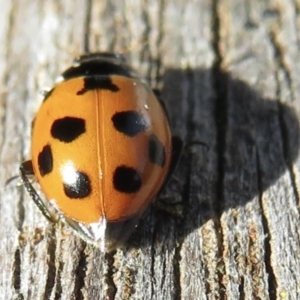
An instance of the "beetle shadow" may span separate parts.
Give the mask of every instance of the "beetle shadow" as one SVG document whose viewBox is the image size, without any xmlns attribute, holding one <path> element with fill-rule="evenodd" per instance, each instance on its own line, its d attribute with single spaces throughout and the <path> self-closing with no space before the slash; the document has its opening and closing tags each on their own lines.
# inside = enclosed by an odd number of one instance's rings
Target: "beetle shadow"
<svg viewBox="0 0 300 300">
<path fill-rule="evenodd" d="M 170 249 L 194 230 L 199 228 L 209 220 L 219 220 L 222 213 L 230 209 L 244 206 L 272 186 L 284 173 L 290 169 L 293 162 L 297 159 L 299 151 L 299 123 L 298 118 L 292 108 L 276 99 L 266 99 L 244 82 L 233 78 L 229 73 L 208 69 L 182 70 L 170 69 L 165 72 L 163 80 L 164 84 L 162 95 L 170 116 L 172 132 L 181 137 L 185 145 L 180 161 L 172 178 L 164 191 L 156 201 L 169 198 L 171 207 L 175 207 L 181 217 L 176 217 L 161 210 L 152 205 L 140 222 L 138 227 L 129 240 L 125 247 L 147 247 L 159 244 L 163 247 Z"/>
</svg>

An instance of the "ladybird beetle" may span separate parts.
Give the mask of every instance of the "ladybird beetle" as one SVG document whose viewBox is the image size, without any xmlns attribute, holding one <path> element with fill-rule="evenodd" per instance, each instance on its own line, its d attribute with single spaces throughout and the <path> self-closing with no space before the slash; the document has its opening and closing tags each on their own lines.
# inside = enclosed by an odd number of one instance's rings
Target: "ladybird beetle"
<svg viewBox="0 0 300 300">
<path fill-rule="evenodd" d="M 60 77 L 54 88 L 47 92 L 36 116 L 32 123 L 31 152 L 31 159 L 22 163 L 20 167 L 21 178 L 30 195 L 45 216 L 52 221 L 61 220 L 72 227 L 84 240 L 98 246 L 104 251 L 110 251 L 128 239 L 141 215 L 160 190 L 172 172 L 180 154 L 181 140 L 175 137 L 171 138 L 168 119 L 164 106 L 157 96 L 125 62 L 124 58 L 118 54 L 102 53 L 95 53 L 81 56 Z M 47 199 L 39 196 L 32 184 L 32 178 L 36 179 Z"/>
</svg>

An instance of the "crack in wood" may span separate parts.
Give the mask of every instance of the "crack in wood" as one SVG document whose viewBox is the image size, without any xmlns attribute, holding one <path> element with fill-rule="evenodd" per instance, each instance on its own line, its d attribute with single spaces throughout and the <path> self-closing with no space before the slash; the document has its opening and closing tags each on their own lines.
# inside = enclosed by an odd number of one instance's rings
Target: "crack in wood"
<svg viewBox="0 0 300 300">
<path fill-rule="evenodd" d="M 212 9 L 212 22 L 211 26 L 213 34 L 212 46 L 215 56 L 215 60 L 212 67 L 212 75 L 213 85 L 216 95 L 215 114 L 217 149 L 217 159 L 218 177 L 216 186 L 217 192 L 213 203 L 213 207 L 216 217 L 214 220 L 214 226 L 217 239 L 218 255 L 220 258 L 219 265 L 216 271 L 219 287 L 219 294 L 221 299 L 226 299 L 226 287 L 223 282 L 223 271 L 225 267 L 224 259 L 223 232 L 220 219 L 219 219 L 224 209 L 223 205 L 224 201 L 224 171 L 226 144 L 227 118 L 227 83 L 226 76 L 222 71 L 222 63 L 223 57 L 221 51 L 221 16 L 219 11 L 220 1 L 218 0 L 213 2 Z"/>
<path fill-rule="evenodd" d="M 151 247 L 151 263 L 150 270 L 152 279 L 153 278 L 155 277 L 155 251 L 154 247 Z M 152 238 L 151 243 L 151 245 L 154 245 L 155 238 L 157 230 L 157 228 L 154 222 Z M 153 297 L 155 289 L 153 279 L 151 282 L 151 293 L 150 291 L 151 298 Z"/>
<path fill-rule="evenodd" d="M 174 295 L 173 293 L 174 299 L 181 299 L 182 292 L 181 281 L 181 273 L 180 264 L 182 259 L 181 258 L 181 254 L 182 242 L 181 240 L 177 240 L 176 246 L 174 254 L 173 266 L 174 282 Z"/>
<path fill-rule="evenodd" d="M 240 280 L 239 291 L 240 296 L 239 294 L 239 300 L 243 300 L 247 298 L 246 297 L 244 287 L 244 276 L 241 276 Z"/>
<path fill-rule="evenodd" d="M 84 280 L 86 276 L 87 264 L 88 264 L 87 260 L 87 256 L 85 252 L 86 246 L 85 242 L 84 244 L 83 242 L 83 247 L 80 253 L 79 257 L 79 261 L 77 267 L 75 271 L 76 277 L 74 285 L 74 290 L 73 294 L 75 295 L 75 299 L 78 300 L 83 300 L 84 298 L 82 291 L 82 290 L 84 286 L 85 285 Z"/>
<path fill-rule="evenodd" d="M 56 280 L 55 291 L 55 295 L 54 300 L 58 300 L 61 299 L 62 290 L 62 286 L 61 284 L 63 280 L 62 276 L 62 272 L 64 265 L 65 264 L 61 261 L 60 261 L 57 269 Z"/>
<path fill-rule="evenodd" d="M 53 225 L 52 227 L 49 234 L 50 239 L 49 240 L 47 254 L 47 261 L 48 267 L 47 280 L 44 294 L 44 298 L 45 300 L 50 299 L 55 283 L 56 273 L 56 267 L 55 263 L 56 257 L 55 251 L 56 253 L 56 245 L 55 232 L 55 228 Z"/>
<path fill-rule="evenodd" d="M 106 299 L 115 299 L 115 296 L 117 292 L 117 288 L 115 284 L 113 279 L 114 271 L 114 265 L 115 259 L 114 257 L 116 253 L 116 251 L 112 251 L 114 252 L 106 253 L 105 254 L 105 262 L 107 266 L 107 269 L 104 275 L 104 280 L 107 285 L 107 289 L 105 292 Z"/>
<path fill-rule="evenodd" d="M 160 89 L 161 91 L 162 87 L 163 69 L 161 48 L 164 36 L 163 24 L 165 8 L 165 2 L 166 1 L 162 0 L 159 3 L 159 14 L 158 21 L 159 19 L 158 28 L 158 34 L 156 44 L 158 52 L 158 57 L 156 60 L 156 67 L 155 80 L 154 87 Z"/>
<path fill-rule="evenodd" d="M 263 189 L 262 176 L 260 166 L 260 160 L 258 151 L 256 148 L 256 165 L 257 181 L 259 202 L 261 213 L 262 219 L 262 223 L 263 231 L 265 236 L 264 243 L 265 255 L 264 262 L 265 260 L 266 271 L 268 275 L 268 294 L 271 300 L 276 298 L 277 283 L 274 271 L 271 262 L 271 247 L 270 243 L 271 237 L 271 232 L 269 231 L 268 220 L 264 213 L 263 206 L 263 201 L 262 197 L 263 193 Z"/>
<path fill-rule="evenodd" d="M 17 248 L 14 255 L 13 270 L 12 282 L 15 290 L 18 294 L 20 292 L 21 284 L 21 259 L 20 250 L 21 249 Z"/>
<path fill-rule="evenodd" d="M 186 236 L 184 225 L 185 225 L 185 221 L 188 215 L 190 198 L 191 186 L 191 178 L 192 162 L 192 158 L 193 152 L 189 152 L 186 160 L 186 164 L 187 168 L 186 173 L 186 179 L 183 187 L 182 194 L 182 218 L 179 219 L 177 227 L 177 231 L 176 246 L 174 254 L 173 270 L 174 278 L 174 299 L 181 299 L 182 295 L 181 276 L 182 278 L 181 265 L 182 258 L 181 255 L 181 251 L 184 240 L 185 234 Z M 191 109 L 189 113 L 191 115 Z"/>
<path fill-rule="evenodd" d="M 19 232 L 22 232 L 23 230 L 23 225 L 25 218 L 25 213 L 24 200 L 25 192 L 23 188 L 19 191 L 19 200 L 17 203 L 17 213 L 16 226 Z"/>
<path fill-rule="evenodd" d="M 244 284 L 244 275 L 247 276 L 246 273 L 243 257 L 243 253 L 241 252 L 241 248 L 237 245 L 241 245 L 239 238 L 239 234 L 237 233 L 236 233 L 233 238 L 235 247 L 233 247 L 233 251 L 232 255 L 236 264 L 240 266 L 238 266 L 239 271 L 238 273 L 239 287 L 238 287 L 240 295 L 239 294 L 239 299 L 241 300 L 245 298 L 246 297 L 242 295 L 245 295 Z M 234 215 L 233 218 L 235 224 L 238 225 L 237 215 Z"/>
</svg>

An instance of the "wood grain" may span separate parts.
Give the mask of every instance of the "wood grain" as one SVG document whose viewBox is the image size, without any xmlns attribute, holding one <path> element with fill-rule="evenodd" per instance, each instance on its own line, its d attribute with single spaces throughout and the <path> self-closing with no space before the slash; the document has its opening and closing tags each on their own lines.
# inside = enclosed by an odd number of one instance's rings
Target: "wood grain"
<svg viewBox="0 0 300 300">
<path fill-rule="evenodd" d="M 151 1 L 147 0 L 109 1 L 0 0 L 0 161 L 1 165 L 0 238 L 0 299 L 252 299 L 300 299 L 300 254 L 299 209 L 300 163 L 299 159 L 300 59 L 299 55 L 300 5 L 299 0 L 253 0 L 237 0 Z M 19 164 L 30 156 L 30 124 L 41 101 L 40 92 L 52 85 L 57 75 L 70 65 L 75 56 L 87 50 L 92 51 L 117 51 L 125 54 L 131 64 L 155 87 L 161 88 L 169 113 L 174 134 L 181 136 L 186 145 L 180 162 L 172 180 L 156 205 L 151 207 L 126 245 L 115 252 L 104 255 L 97 249 L 83 242 L 62 225 L 48 224 L 23 189 L 11 184 L 4 189 L 6 180 L 17 173 Z M 158 208 L 171 201 L 178 215 L 170 214 Z"/>
</svg>

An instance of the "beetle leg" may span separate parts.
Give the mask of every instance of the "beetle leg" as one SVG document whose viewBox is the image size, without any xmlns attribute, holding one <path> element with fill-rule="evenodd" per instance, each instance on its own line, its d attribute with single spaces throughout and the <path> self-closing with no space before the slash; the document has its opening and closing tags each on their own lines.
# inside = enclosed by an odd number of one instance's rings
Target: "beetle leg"
<svg viewBox="0 0 300 300">
<path fill-rule="evenodd" d="M 158 194 L 164 189 L 170 180 L 177 166 L 182 152 L 183 146 L 183 142 L 180 137 L 176 136 L 172 136 L 172 147 L 171 160 L 168 172 L 166 176 L 166 178 Z"/>
<path fill-rule="evenodd" d="M 157 195 L 156 200 L 153 205 L 161 210 L 162 210 L 175 217 L 182 217 L 182 201 L 178 195 L 166 196 L 161 195 L 166 186 L 169 182 L 178 164 L 183 148 L 183 144 L 182 139 L 176 136 L 172 136 L 172 149 L 170 166 L 165 180 L 160 190 Z"/>
<path fill-rule="evenodd" d="M 24 162 L 20 165 L 20 175 L 26 189 L 33 200 L 37 206 L 43 214 L 49 221 L 53 222 L 57 222 L 59 219 L 59 217 L 57 213 L 48 201 L 49 200 L 43 201 L 36 191 L 31 182 L 30 178 L 35 178 L 32 165 L 32 162 L 33 161 L 29 160 Z"/>
<path fill-rule="evenodd" d="M 159 102 L 166 116 L 169 123 L 170 123 L 170 120 L 168 112 L 165 104 L 163 100 L 162 101 L 161 93 L 158 89 L 154 89 L 152 90 L 154 94 Z"/>
</svg>

